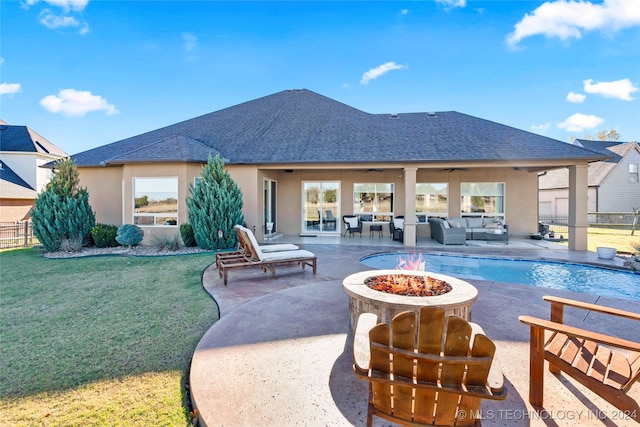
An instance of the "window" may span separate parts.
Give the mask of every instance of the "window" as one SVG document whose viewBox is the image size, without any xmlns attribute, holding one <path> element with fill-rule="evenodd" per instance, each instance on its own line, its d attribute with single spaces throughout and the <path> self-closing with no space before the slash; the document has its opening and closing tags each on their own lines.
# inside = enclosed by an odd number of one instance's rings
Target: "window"
<svg viewBox="0 0 640 427">
<path fill-rule="evenodd" d="M 629 164 L 629 182 L 636 183 L 640 182 L 639 179 L 639 173 L 638 164 Z"/>
<path fill-rule="evenodd" d="M 133 223 L 142 226 L 177 226 L 178 198 L 178 177 L 166 177 L 162 178 L 133 178 L 134 207 Z"/>
<path fill-rule="evenodd" d="M 448 183 L 416 183 L 416 217 L 419 222 L 426 222 L 428 217 L 448 217 Z"/>
<path fill-rule="evenodd" d="M 394 184 L 390 183 L 366 183 L 358 184 L 354 184 L 354 204 L 353 211 L 354 215 L 358 215 L 363 221 L 384 222 L 389 222 L 393 216 L 393 202 Z"/>
<path fill-rule="evenodd" d="M 461 183 L 461 213 L 472 214 L 467 216 L 497 217 L 504 218 L 504 183 Z"/>
</svg>

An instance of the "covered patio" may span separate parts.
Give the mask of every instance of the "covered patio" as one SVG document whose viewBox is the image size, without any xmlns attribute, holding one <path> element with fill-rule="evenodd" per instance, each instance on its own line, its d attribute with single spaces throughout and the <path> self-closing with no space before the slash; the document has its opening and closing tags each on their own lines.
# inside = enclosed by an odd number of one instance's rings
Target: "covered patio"
<svg viewBox="0 0 640 427">
<path fill-rule="evenodd" d="M 218 303 L 221 318 L 203 337 L 194 354 L 190 374 L 190 387 L 193 405 L 198 408 L 200 425 L 267 426 L 303 425 L 310 426 L 333 426 L 366 425 L 367 384 L 355 378 L 351 371 L 353 337 L 349 327 L 348 298 L 341 285 L 345 276 L 369 269 L 358 261 L 362 257 L 376 252 L 405 250 L 402 244 L 387 238 L 369 237 L 368 233 L 361 238 L 281 236 L 277 242 L 292 242 L 318 255 L 318 274 L 301 273 L 299 268 L 281 269 L 272 281 L 258 269 L 241 271 L 230 277 L 228 286 L 223 285 L 213 265 L 203 274 L 203 285 Z M 545 372 L 545 412 L 536 412 L 528 402 L 529 378 L 529 328 L 518 321 L 518 315 L 528 314 L 544 318 L 549 317 L 549 306 L 541 300 L 543 295 L 555 295 L 640 312 L 640 302 L 601 297 L 587 294 L 478 280 L 470 280 L 480 293 L 473 307 L 472 320 L 481 325 L 496 345 L 509 393 L 507 401 L 482 403 L 484 425 L 509 426 L 629 425 L 632 421 L 622 418 L 618 410 L 573 380 Z M 594 252 L 570 251 L 566 247 L 552 242 L 514 239 L 508 245 L 473 242 L 467 246 L 443 246 L 427 239 L 418 241 L 417 250 L 460 254 L 502 256 L 603 264 Z M 567 323 L 637 341 L 640 337 L 637 326 L 627 321 L 569 310 L 566 315 Z M 640 388 L 636 384 L 630 393 L 636 400 L 640 399 Z M 623 260 L 615 259 L 607 264 L 620 266 Z M 376 418 L 375 425 L 389 425 Z"/>
</svg>

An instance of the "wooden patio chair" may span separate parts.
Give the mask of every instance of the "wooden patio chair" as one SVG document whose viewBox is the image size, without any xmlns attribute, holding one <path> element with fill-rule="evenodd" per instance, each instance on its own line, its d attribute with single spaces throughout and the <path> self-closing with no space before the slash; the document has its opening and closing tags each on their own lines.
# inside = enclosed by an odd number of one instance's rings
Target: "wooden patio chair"
<svg viewBox="0 0 640 427">
<path fill-rule="evenodd" d="M 301 265 L 303 270 L 307 266 L 311 267 L 313 274 L 316 274 L 317 268 L 317 258 L 312 252 L 300 249 L 271 252 L 265 252 L 257 242 L 252 232 L 248 229 L 244 227 L 237 227 L 236 229 L 244 246 L 244 252 L 239 256 L 220 260 L 217 264 L 219 275 L 223 280 L 225 287 L 228 281 L 228 274 L 229 270 L 256 267 L 262 268 L 264 272 L 271 271 L 271 279 L 275 278 L 275 274 L 276 266 L 286 264 L 296 263 Z"/>
<path fill-rule="evenodd" d="M 528 316 L 520 316 L 519 321 L 530 326 L 530 376 L 529 401 L 535 408 L 543 408 L 543 396 L 544 360 L 549 361 L 549 370 L 553 373 L 564 372 L 607 401 L 640 424 L 640 406 L 627 393 L 640 378 L 640 343 L 635 342 L 563 324 L 564 306 L 573 307 L 640 321 L 640 314 L 577 301 L 549 296 L 542 298 L 551 303 L 549 321 Z M 549 338 L 545 342 L 545 331 L 550 331 Z"/>
<path fill-rule="evenodd" d="M 372 426 L 374 415 L 401 425 L 422 426 L 459 426 L 480 425 L 479 410 L 482 399 L 504 400 L 507 396 L 503 375 L 495 356 L 495 346 L 478 325 L 471 324 L 458 316 L 445 317 L 445 311 L 437 307 L 422 307 L 417 320 L 415 312 L 410 311 L 401 313 L 394 317 L 390 326 L 384 322 L 376 325 L 377 316 L 367 312 L 360 316 L 354 335 L 354 360 L 353 371 L 356 376 L 370 383 L 367 425 Z"/>
<path fill-rule="evenodd" d="M 240 230 L 244 229 L 251 232 L 249 229 L 241 225 L 237 225 L 233 227 L 237 234 L 238 242 L 237 248 L 233 251 L 216 253 L 216 266 L 219 267 L 219 262 L 222 260 L 234 260 L 232 259 L 242 260 L 247 249 L 247 245 L 243 236 Z M 266 253 L 283 251 L 296 250 L 300 249 L 297 245 L 284 243 L 282 244 L 259 245 L 262 252 Z"/>
</svg>

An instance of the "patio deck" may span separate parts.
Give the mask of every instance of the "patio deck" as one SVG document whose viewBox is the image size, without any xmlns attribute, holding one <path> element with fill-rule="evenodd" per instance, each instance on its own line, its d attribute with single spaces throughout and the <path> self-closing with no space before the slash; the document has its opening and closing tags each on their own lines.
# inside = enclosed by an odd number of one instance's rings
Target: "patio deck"
<svg viewBox="0 0 640 427">
<path fill-rule="evenodd" d="M 364 255 L 403 248 L 398 242 L 365 236 L 359 238 L 281 236 L 276 242 L 293 242 L 318 255 L 318 272 L 314 277 L 308 269 L 302 274 L 299 266 L 278 269 L 276 280 L 272 280 L 259 269 L 231 272 L 228 286 L 224 286 L 213 265 L 203 274 L 203 285 L 218 303 L 221 318 L 203 337 L 194 354 L 190 374 L 190 388 L 193 402 L 200 412 L 200 425 L 215 426 L 362 426 L 366 424 L 367 400 L 367 385 L 352 374 L 352 335 L 349 329 L 348 298 L 342 288 L 342 279 L 352 273 L 369 269 L 357 261 Z M 485 281 L 469 280 L 479 291 L 479 299 L 473 306 L 472 320 L 480 324 L 496 344 L 509 392 L 508 400 L 502 402 L 484 401 L 482 408 L 484 426 L 569 426 L 636 425 L 631 421 L 620 417 L 619 411 L 573 380 L 545 372 L 545 413 L 536 413 L 528 402 L 528 370 L 529 328 L 516 320 L 521 313 L 548 318 L 549 306 L 541 300 L 543 295 L 557 295 L 640 312 L 640 302 L 601 297 L 585 294 Z M 602 261 L 593 252 L 573 252 L 554 242 L 514 239 L 507 245 L 479 241 L 463 247 L 440 245 L 427 240 L 418 242 L 418 250 L 561 260 L 621 266 L 622 260 Z M 604 318 L 598 314 L 567 310 L 567 322 L 640 342 L 640 329 L 630 321 Z M 640 385 L 636 384 L 629 394 L 640 401 Z M 376 418 L 374 426 L 390 425 Z"/>
</svg>

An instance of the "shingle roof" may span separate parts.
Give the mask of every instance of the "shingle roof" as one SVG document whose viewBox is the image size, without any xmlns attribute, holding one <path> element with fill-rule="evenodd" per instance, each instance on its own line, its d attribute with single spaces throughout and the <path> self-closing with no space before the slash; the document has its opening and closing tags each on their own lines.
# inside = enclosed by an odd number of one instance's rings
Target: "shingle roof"
<svg viewBox="0 0 640 427">
<path fill-rule="evenodd" d="M 185 143 L 188 138 L 192 147 L 198 142 L 218 152 L 231 164 L 259 164 L 282 163 L 288 164 L 327 163 L 409 162 L 534 161 L 554 159 L 591 160 L 604 157 L 591 151 L 563 142 L 457 112 L 419 113 L 398 114 L 395 118 L 388 114 L 370 114 L 310 91 L 302 89 L 283 91 L 74 155 L 78 167 L 102 165 L 112 162 L 173 160 L 207 162 L 208 149 L 189 151 L 190 158 L 180 151 L 179 146 L 172 147 L 170 141 Z M 155 145 L 162 142 L 162 148 Z"/>
<path fill-rule="evenodd" d="M 34 131 L 25 126 L 21 126 L 9 125 L 4 123 L 0 125 L 0 151 L 9 152 L 29 152 L 47 154 L 64 157 L 69 155 L 58 147 Z"/>
<path fill-rule="evenodd" d="M 586 148 L 596 152 L 608 153 L 609 159 L 595 162 L 589 164 L 588 173 L 588 186 L 599 186 L 608 175 L 627 154 L 632 149 L 637 146 L 637 142 L 616 142 L 606 141 L 577 140 L 575 141 Z M 548 189 L 567 188 L 569 185 L 569 178 L 568 169 L 565 168 L 549 171 L 539 179 L 539 189 Z"/>
<path fill-rule="evenodd" d="M 2 198 L 17 199 L 35 199 L 37 193 L 34 189 L 12 170 L 9 166 L 2 162 L 0 165 L 0 186 L 2 189 Z"/>
</svg>

